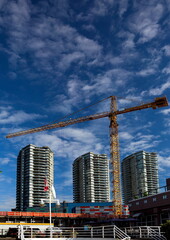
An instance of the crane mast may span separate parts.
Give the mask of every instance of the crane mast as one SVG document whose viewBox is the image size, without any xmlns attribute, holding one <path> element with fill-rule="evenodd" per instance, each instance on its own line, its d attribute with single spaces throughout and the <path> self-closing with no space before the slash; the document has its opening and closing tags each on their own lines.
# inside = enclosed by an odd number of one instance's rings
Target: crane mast
<svg viewBox="0 0 170 240">
<path fill-rule="evenodd" d="M 120 184 L 120 160 L 119 147 L 118 128 L 117 119 L 117 115 L 113 114 L 117 111 L 117 104 L 116 97 L 114 96 L 111 97 L 110 110 L 110 117 L 109 115 L 110 120 L 110 124 L 109 129 L 110 127 L 110 159 L 112 167 L 112 184 L 113 190 L 112 188 L 113 208 L 113 214 L 117 216 L 122 214 L 122 200 Z"/>
<path fill-rule="evenodd" d="M 157 97 L 153 102 L 147 103 L 141 105 L 120 110 L 117 109 L 117 101 L 115 96 L 110 96 L 109 98 L 111 99 L 110 106 L 110 111 L 106 112 L 99 113 L 91 115 L 69 120 L 51 124 L 49 124 L 35 128 L 30 129 L 8 134 L 5 138 L 10 138 L 27 134 L 43 131 L 50 129 L 59 128 L 74 124 L 92 120 L 94 120 L 107 117 L 110 119 L 110 127 L 109 125 L 110 133 L 110 157 L 112 168 L 112 179 L 113 211 L 113 215 L 118 216 L 122 215 L 122 202 L 120 178 L 120 164 L 119 141 L 118 132 L 117 115 L 118 115 L 135 111 L 150 108 L 156 109 L 161 107 L 165 107 L 168 106 L 168 102 L 166 97 Z"/>
</svg>

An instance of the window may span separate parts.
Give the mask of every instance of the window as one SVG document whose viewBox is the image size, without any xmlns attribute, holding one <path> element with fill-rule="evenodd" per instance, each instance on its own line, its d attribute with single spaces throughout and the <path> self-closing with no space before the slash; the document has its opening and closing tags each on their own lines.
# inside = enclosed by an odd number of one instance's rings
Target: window
<svg viewBox="0 0 170 240">
<path fill-rule="evenodd" d="M 147 200 L 144 200 L 145 205 L 147 202 Z"/>
<path fill-rule="evenodd" d="M 153 202 L 156 202 L 156 197 L 154 197 L 153 200 Z"/>
<path fill-rule="evenodd" d="M 167 195 L 163 195 L 163 199 L 167 199 Z"/>
<path fill-rule="evenodd" d="M 136 202 L 136 205 L 139 205 L 139 202 Z"/>
</svg>

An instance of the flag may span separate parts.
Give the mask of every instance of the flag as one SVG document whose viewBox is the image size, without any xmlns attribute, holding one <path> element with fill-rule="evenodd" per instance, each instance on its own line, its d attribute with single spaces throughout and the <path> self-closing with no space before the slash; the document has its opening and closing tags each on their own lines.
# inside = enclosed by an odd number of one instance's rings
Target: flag
<svg viewBox="0 0 170 240">
<path fill-rule="evenodd" d="M 52 195 L 55 200 L 56 198 L 56 194 L 55 189 L 53 184 L 52 187 Z"/>
<path fill-rule="evenodd" d="M 46 178 L 44 180 L 45 187 L 44 185 L 44 191 L 48 191 L 49 189 L 48 182 Z"/>
</svg>

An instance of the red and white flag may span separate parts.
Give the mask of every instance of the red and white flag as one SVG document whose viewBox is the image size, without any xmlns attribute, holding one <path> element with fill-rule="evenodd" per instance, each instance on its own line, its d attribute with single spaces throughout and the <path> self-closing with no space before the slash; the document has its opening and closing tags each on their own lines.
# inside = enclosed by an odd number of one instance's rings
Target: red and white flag
<svg viewBox="0 0 170 240">
<path fill-rule="evenodd" d="M 44 191 L 48 191 L 49 189 L 48 182 L 46 178 L 44 180 L 45 187 L 44 185 Z"/>
</svg>

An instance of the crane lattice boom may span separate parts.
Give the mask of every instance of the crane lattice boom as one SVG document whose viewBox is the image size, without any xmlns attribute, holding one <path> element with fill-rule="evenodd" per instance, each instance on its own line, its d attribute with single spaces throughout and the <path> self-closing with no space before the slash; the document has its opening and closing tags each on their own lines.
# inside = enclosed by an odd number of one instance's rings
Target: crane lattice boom
<svg viewBox="0 0 170 240">
<path fill-rule="evenodd" d="M 149 108 L 157 109 L 158 108 L 168 106 L 168 102 L 166 97 L 160 97 L 156 98 L 153 102 L 148 103 L 133 107 L 128 108 L 121 110 L 117 110 L 117 104 L 116 97 L 114 96 L 110 96 L 111 102 L 110 107 L 110 111 L 108 112 L 104 112 L 91 115 L 69 120 L 51 124 L 46 125 L 39 127 L 13 133 L 7 135 L 6 138 L 10 138 L 23 135 L 42 131 L 50 129 L 59 128 L 74 124 L 92 120 L 108 117 L 110 120 L 110 153 L 112 168 L 112 177 L 113 175 L 112 185 L 113 191 L 112 189 L 113 195 L 113 211 L 114 215 L 121 215 L 122 213 L 122 201 L 120 185 L 120 164 L 119 145 L 118 132 L 117 115 L 118 115 L 130 112 L 144 109 Z"/>
</svg>

